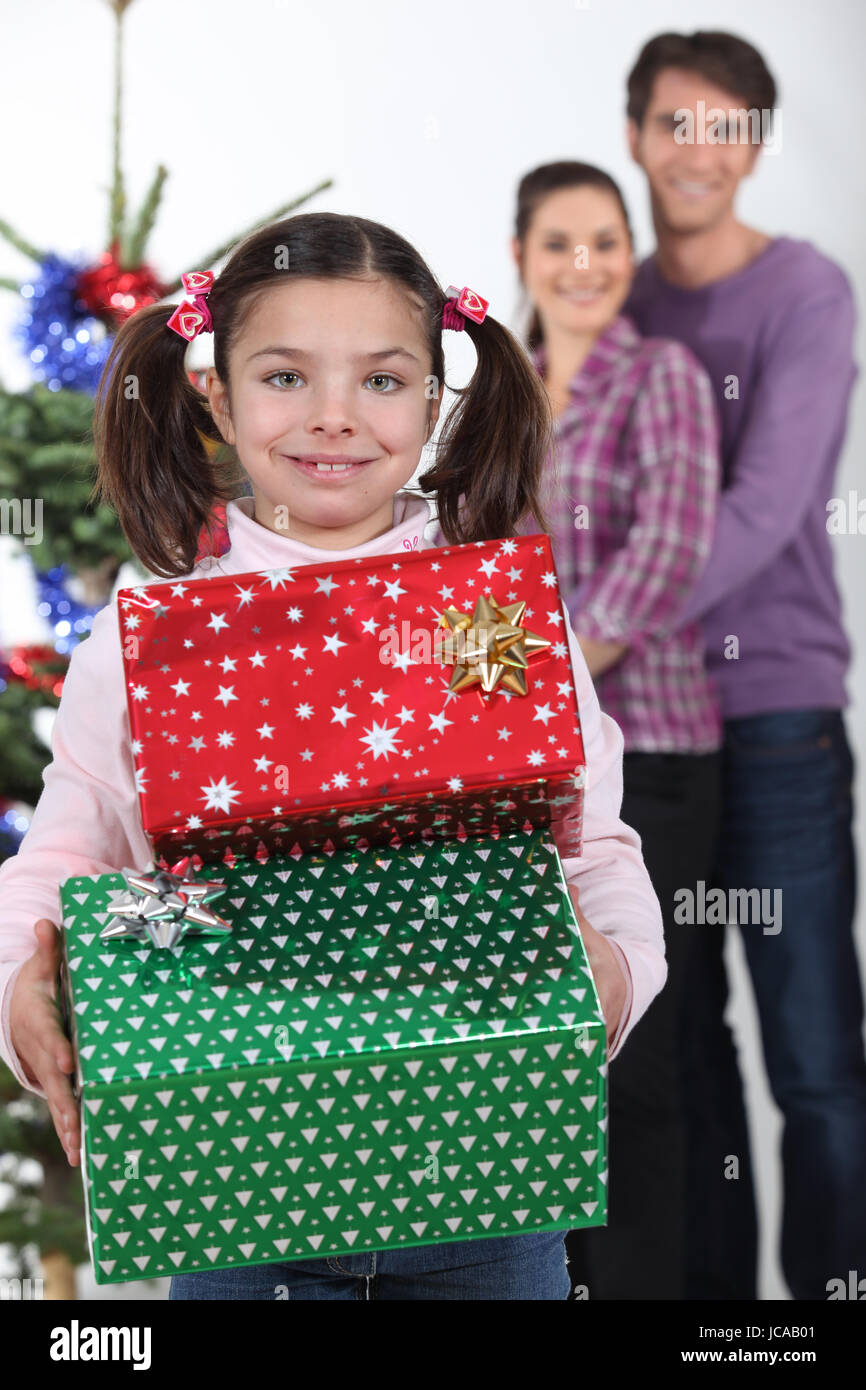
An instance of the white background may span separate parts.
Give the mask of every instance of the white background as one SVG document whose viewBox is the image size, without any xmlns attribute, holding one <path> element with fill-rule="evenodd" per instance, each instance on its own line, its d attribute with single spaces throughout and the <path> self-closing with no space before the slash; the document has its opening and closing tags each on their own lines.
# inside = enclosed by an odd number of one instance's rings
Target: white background
<svg viewBox="0 0 866 1390">
<path fill-rule="evenodd" d="M 653 247 L 643 176 L 627 159 L 624 137 L 624 80 L 641 44 L 657 31 L 725 27 L 760 47 L 780 84 L 783 144 L 741 191 L 742 218 L 766 231 L 810 239 L 845 268 L 862 306 L 866 265 L 862 221 L 864 7 L 859 0 L 826 0 L 820 5 L 784 0 L 678 0 L 533 0 L 442 0 L 429 5 L 403 0 L 135 0 L 126 18 L 124 167 L 130 204 L 137 207 L 160 160 L 172 171 L 147 258 L 167 278 L 197 267 L 209 250 L 329 175 L 336 186 L 309 207 L 355 213 L 390 224 L 418 247 L 442 283 L 468 284 L 491 300 L 491 312 L 517 329 L 521 323 L 516 275 L 508 251 L 518 179 L 537 164 L 573 157 L 599 164 L 621 181 L 642 255 Z M 110 182 L 113 18 L 101 0 L 1 0 L 0 127 L 3 131 L 0 215 L 43 249 L 96 256 L 105 246 Z M 761 1297 L 786 1297 L 777 1259 L 780 1190 L 778 1117 L 766 1087 L 739 941 L 732 938 L 733 1017 L 747 1081 L 762 1222 Z M 837 570 L 854 647 L 849 728 L 859 755 L 858 801 L 863 802 L 866 749 L 861 738 L 866 702 L 866 536 L 834 537 Z M 37 639 L 24 567 L 0 537 L 0 641 Z M 18 390 L 30 381 L 8 335 L 17 313 L 15 296 L 0 291 L 0 381 Z M 837 495 L 860 488 L 865 424 L 862 385 L 857 390 Z M 449 334 L 449 378 L 458 385 L 472 367 L 469 345 Z M 0 275 L 26 277 L 33 265 L 0 242 Z M 866 908 L 860 903 L 859 941 L 866 939 Z M 859 817 L 858 844 L 863 865 L 866 831 Z"/>
</svg>

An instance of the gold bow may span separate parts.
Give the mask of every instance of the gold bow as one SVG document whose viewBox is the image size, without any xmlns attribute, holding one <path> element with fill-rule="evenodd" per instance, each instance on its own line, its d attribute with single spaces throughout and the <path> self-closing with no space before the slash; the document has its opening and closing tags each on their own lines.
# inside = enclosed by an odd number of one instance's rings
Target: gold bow
<svg viewBox="0 0 866 1390">
<path fill-rule="evenodd" d="M 449 691 L 461 691 L 479 683 L 485 694 L 494 691 L 499 685 L 515 694 L 526 695 L 528 690 L 525 672 L 529 659 L 551 645 L 549 641 L 521 626 L 527 603 L 522 601 L 508 605 L 499 605 L 494 598 L 481 596 L 477 601 L 471 615 L 449 606 L 439 617 L 438 626 L 451 629 L 451 635 L 444 638 L 436 653 L 440 660 L 455 667 L 448 686 Z"/>
</svg>

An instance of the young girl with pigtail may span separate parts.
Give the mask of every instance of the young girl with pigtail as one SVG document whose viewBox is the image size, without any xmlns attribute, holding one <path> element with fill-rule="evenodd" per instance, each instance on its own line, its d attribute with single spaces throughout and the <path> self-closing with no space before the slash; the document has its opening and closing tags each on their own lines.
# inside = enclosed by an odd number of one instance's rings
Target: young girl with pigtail
<svg viewBox="0 0 866 1390">
<path fill-rule="evenodd" d="M 438 421 L 444 389 L 444 329 L 469 332 L 478 364 L 439 433 L 435 464 L 419 477 L 421 491 L 435 498 L 442 533 L 449 544 L 506 538 L 529 516 L 544 525 L 540 486 L 550 443 L 550 409 L 543 386 L 519 344 L 472 290 L 445 293 L 417 251 L 396 232 L 371 220 L 332 213 L 305 213 L 265 227 L 239 245 L 218 277 L 198 271 L 185 278 L 192 303 L 144 307 L 120 327 L 95 405 L 99 497 L 113 505 L 133 551 L 160 583 L 428 548 L 429 504 L 408 487 Z M 97 614 L 90 637 L 74 649 L 56 717 L 42 795 L 18 853 L 0 867 L 0 1051 L 21 1084 L 45 1098 L 71 1165 L 80 1162 L 80 1122 L 69 1079 L 74 1060 L 57 1011 L 59 886 L 67 877 L 97 875 L 150 864 L 151 849 L 140 820 L 115 604 Z M 571 629 L 567 630 L 587 762 L 582 855 L 563 862 L 605 1017 L 611 1059 L 664 983 L 666 971 L 660 911 L 634 833 L 620 819 L 623 741 L 617 725 L 601 713 L 583 657 Z M 562 1232 L 547 1232 L 179 1275 L 172 1278 L 171 1299 L 273 1298 L 279 1284 L 294 1298 L 566 1299 L 569 1288 Z M 188 343 L 199 331 L 213 332 L 214 364 L 206 373 L 206 396 L 192 384 L 184 362 Z M 229 549 L 197 561 L 199 539 L 218 502 L 225 502 Z M 240 465 L 215 462 L 207 441 L 230 444 Z M 253 495 L 238 494 L 245 475 Z"/>
</svg>

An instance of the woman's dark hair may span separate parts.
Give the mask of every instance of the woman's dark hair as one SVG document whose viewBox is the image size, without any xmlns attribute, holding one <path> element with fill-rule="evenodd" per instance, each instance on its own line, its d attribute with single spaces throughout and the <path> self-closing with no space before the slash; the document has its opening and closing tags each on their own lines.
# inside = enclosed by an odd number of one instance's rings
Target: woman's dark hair
<svg viewBox="0 0 866 1390">
<path fill-rule="evenodd" d="M 619 204 L 630 240 L 634 242 L 628 213 L 621 190 L 615 180 L 603 170 L 595 166 L 577 161 L 560 161 L 538 167 L 524 176 L 518 186 L 515 237 L 523 246 L 532 219 L 543 200 L 551 194 L 564 188 L 585 187 L 596 188 L 611 194 Z M 544 341 L 538 312 L 533 308 L 526 341 L 531 352 Z"/>
<path fill-rule="evenodd" d="M 749 109 L 771 112 L 776 103 L 777 93 L 776 83 L 761 54 L 753 45 L 734 35 L 720 31 L 696 31 L 690 35 L 668 32 L 655 36 L 644 45 L 627 80 L 627 114 L 640 127 L 643 123 L 656 77 L 664 68 L 675 68 L 695 72 L 741 99 Z"/>
<path fill-rule="evenodd" d="M 236 496 L 227 468 L 212 461 L 204 441 L 222 441 L 207 399 L 190 381 L 184 363 L 187 342 L 165 326 L 176 304 L 142 308 L 120 327 L 100 383 L 94 422 L 98 465 L 95 494 L 114 508 L 133 551 L 152 572 L 167 578 L 188 574 L 194 566 L 201 529 L 208 524 L 213 504 Z M 434 465 L 418 478 L 422 492 L 435 495 L 442 533 L 451 545 L 514 535 L 522 518 L 532 515 L 539 529 L 547 530 L 539 493 L 553 430 L 550 405 L 542 383 L 517 339 L 489 313 L 480 325 L 466 318 L 464 326 L 476 349 L 478 364 L 441 429 Z M 229 354 L 260 297 L 290 277 L 388 279 L 405 290 L 422 322 L 437 385 L 445 379 L 441 313 L 447 297 L 421 256 L 403 237 L 382 224 L 359 217 L 323 212 L 297 215 L 260 229 L 239 245 L 214 283 L 207 302 L 214 324 L 214 365 L 231 398 Z"/>
</svg>

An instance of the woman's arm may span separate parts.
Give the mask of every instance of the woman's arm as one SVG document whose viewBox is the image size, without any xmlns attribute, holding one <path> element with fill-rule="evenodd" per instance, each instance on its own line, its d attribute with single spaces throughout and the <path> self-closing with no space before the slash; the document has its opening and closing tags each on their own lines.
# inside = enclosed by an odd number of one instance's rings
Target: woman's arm
<svg viewBox="0 0 866 1390">
<path fill-rule="evenodd" d="M 595 679 L 619 661 L 628 649 L 627 644 L 600 641 L 586 636 L 579 636 L 578 640 L 592 678 Z"/>
<path fill-rule="evenodd" d="M 625 540 L 582 586 L 569 615 L 594 677 L 613 665 L 629 648 L 639 648 L 648 638 L 669 636 L 678 628 L 683 607 L 710 554 L 720 486 L 719 430 L 711 383 L 703 368 L 686 348 L 671 341 L 655 345 L 653 359 L 632 411 L 626 446 L 637 455 L 639 465 L 634 498 L 634 519 Z"/>
</svg>

